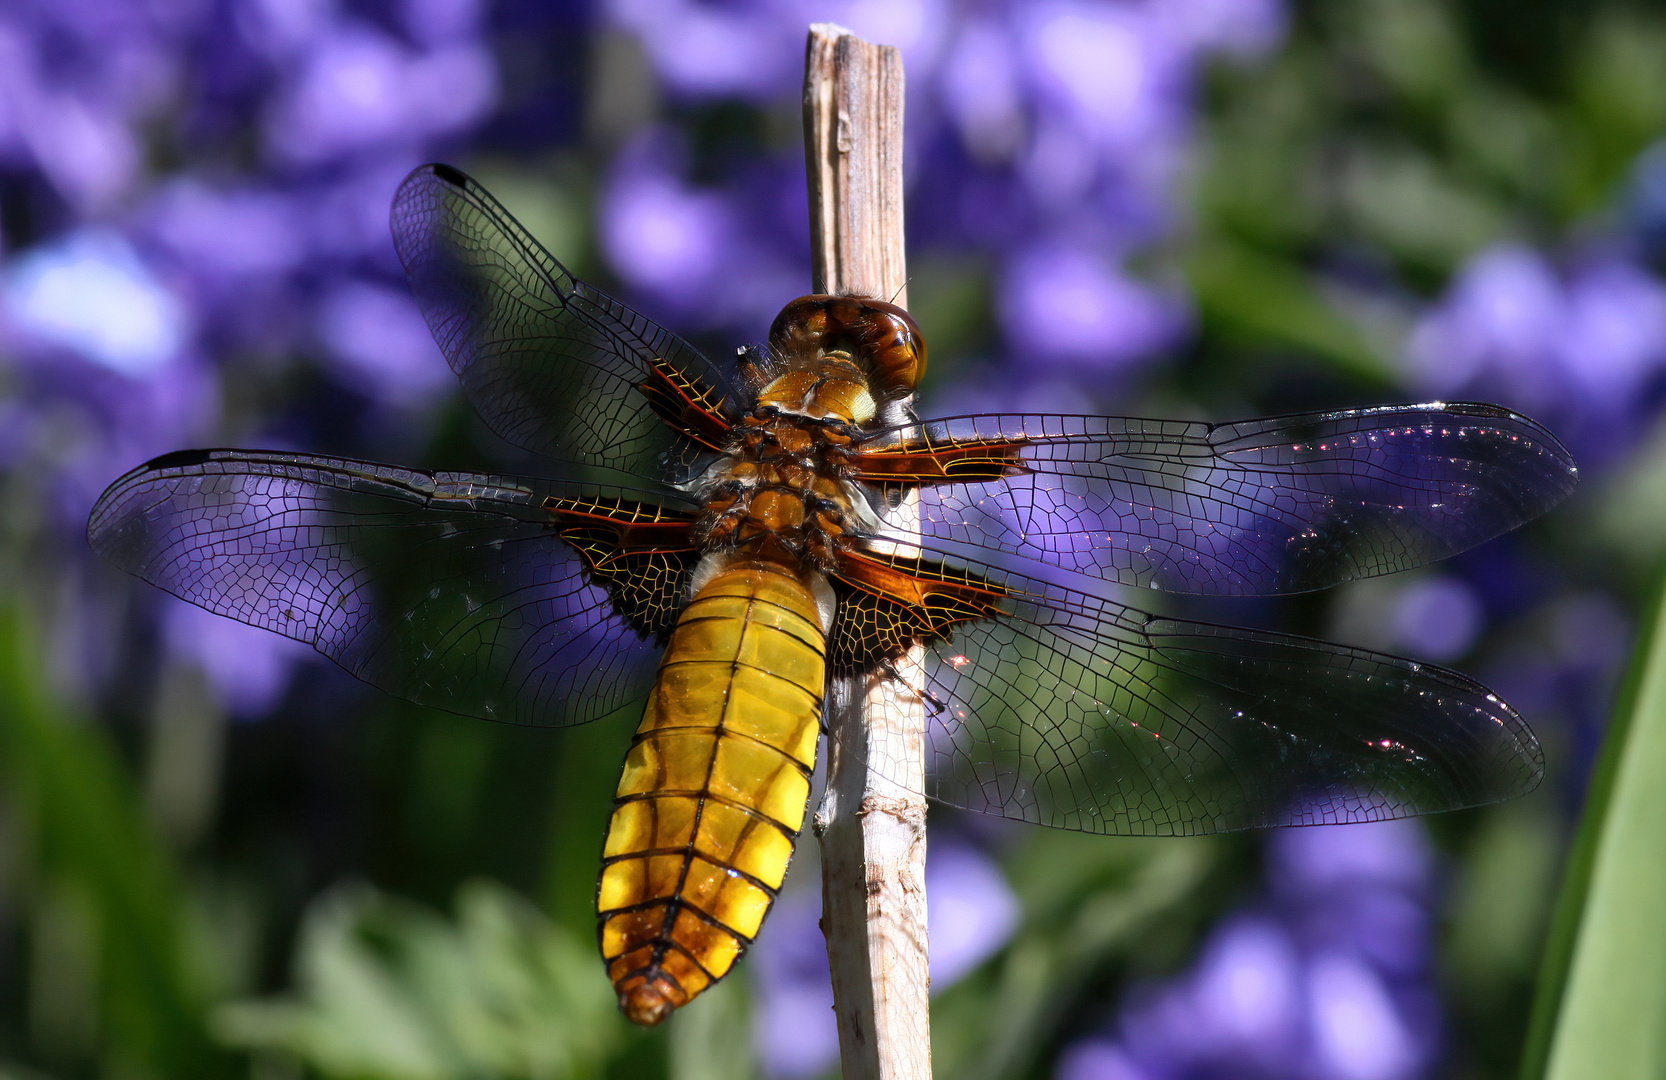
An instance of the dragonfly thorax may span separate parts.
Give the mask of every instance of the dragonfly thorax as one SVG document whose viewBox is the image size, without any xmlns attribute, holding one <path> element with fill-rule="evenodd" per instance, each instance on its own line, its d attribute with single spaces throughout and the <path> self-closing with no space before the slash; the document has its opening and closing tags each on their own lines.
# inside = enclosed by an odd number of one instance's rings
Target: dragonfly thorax
<svg viewBox="0 0 1666 1080">
<path fill-rule="evenodd" d="M 825 571 L 833 567 L 838 557 L 862 532 L 860 509 L 866 507 L 848 477 L 850 469 L 845 452 L 851 439 L 846 422 L 815 420 L 782 412 L 770 415 L 762 408 L 742 424 L 728 464 L 705 490 L 705 509 L 694 533 L 707 552 L 728 550 L 803 563 Z"/>
</svg>

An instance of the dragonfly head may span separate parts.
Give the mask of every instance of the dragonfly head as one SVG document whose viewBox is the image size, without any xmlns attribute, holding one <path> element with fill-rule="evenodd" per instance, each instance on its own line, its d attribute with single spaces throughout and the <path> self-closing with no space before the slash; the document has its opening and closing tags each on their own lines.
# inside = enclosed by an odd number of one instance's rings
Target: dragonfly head
<svg viewBox="0 0 1666 1080">
<path fill-rule="evenodd" d="M 913 391 L 922 377 L 926 366 L 926 345 L 919 327 L 904 309 L 878 299 L 846 296 L 808 295 L 788 303 L 776 318 L 769 333 L 770 353 L 791 363 L 836 352 L 846 353 L 856 361 L 869 381 L 875 398 Z"/>
</svg>

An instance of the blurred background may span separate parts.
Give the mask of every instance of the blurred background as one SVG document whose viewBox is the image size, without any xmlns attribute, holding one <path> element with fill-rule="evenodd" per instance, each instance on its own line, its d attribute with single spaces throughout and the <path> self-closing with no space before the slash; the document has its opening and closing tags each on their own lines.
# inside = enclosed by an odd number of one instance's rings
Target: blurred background
<svg viewBox="0 0 1666 1080">
<path fill-rule="evenodd" d="M 88 508 L 107 482 L 158 452 L 211 445 L 306 449 L 429 466 L 535 470 L 472 419 L 405 288 L 385 224 L 393 188 L 414 164 L 444 159 L 478 176 L 573 270 L 719 353 L 762 336 L 779 305 L 810 288 L 799 91 L 806 23 L 830 18 L 904 50 L 911 305 L 933 350 L 924 412 L 1051 410 L 1216 419 L 1432 398 L 1494 400 L 1545 421 L 1580 458 L 1582 489 L 1549 519 L 1442 565 L 1308 597 L 1209 605 L 1209 618 L 1314 634 L 1459 667 L 1516 704 L 1545 743 L 1550 774 L 1529 799 L 1427 820 L 1180 841 L 1106 839 L 934 815 L 929 862 L 937 1075 L 1111 1080 L 1234 1077 L 1382 1079 L 1513 1076 L 1557 877 L 1666 526 L 1666 12 L 1622 0 L 753 0 L 749 2 L 469 0 L 4 0 L 0 34 L 0 1078 L 819 1078 L 837 1067 L 812 843 L 745 969 L 653 1033 L 618 1020 L 595 950 L 591 908 L 602 826 L 629 724 L 542 733 L 425 711 L 367 689 L 297 644 L 202 613 L 93 562 L 82 538 Z"/>
</svg>

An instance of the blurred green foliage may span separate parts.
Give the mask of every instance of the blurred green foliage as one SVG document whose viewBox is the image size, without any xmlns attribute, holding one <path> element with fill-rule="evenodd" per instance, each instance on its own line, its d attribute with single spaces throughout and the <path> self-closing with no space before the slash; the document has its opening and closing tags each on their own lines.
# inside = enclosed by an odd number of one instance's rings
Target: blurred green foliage
<svg viewBox="0 0 1666 1080">
<path fill-rule="evenodd" d="M 1045 1066 L 1068 1029 L 1074 1008 L 1118 977 L 1179 965 L 1198 926 L 1213 912 L 1202 894 L 1220 860 L 1223 842 L 1193 839 L 1166 841 L 1116 839 L 1040 829 L 1014 853 L 1006 868 L 1022 904 L 1024 920 L 1000 957 L 935 998 L 933 1005 L 934 1073 L 944 1077 L 989 1078 L 1045 1074 Z"/>
<path fill-rule="evenodd" d="M 205 1026 L 208 994 L 189 961 L 187 920 L 193 915 L 179 870 L 147 816 L 135 788 L 100 729 L 67 709 L 48 689 L 38 639 L 24 610 L 14 601 L 0 607 L 0 751 L 9 799 L 5 836 L 12 872 L 8 899 L 27 908 L 31 925 L 26 1017 L 31 1042 L 46 1062 L 78 1070 L 101 1059 L 114 1074 L 141 1077 L 232 1075 L 232 1059 L 212 1043 Z"/>
<path fill-rule="evenodd" d="M 310 907 L 295 950 L 298 1000 L 228 1003 L 215 1013 L 215 1031 L 228 1045 L 292 1054 L 330 1078 L 385 1077 L 395 1080 L 502 1078 L 509 1080 L 558 1080 L 599 1075 L 602 1063 L 621 1040 L 624 1024 L 608 987 L 595 977 L 590 944 L 548 919 L 503 886 L 479 881 L 466 884 L 458 894 L 455 923 L 416 905 L 362 886 L 337 888 Z"/>
<path fill-rule="evenodd" d="M 1241 357 L 1245 347 L 1292 352 L 1332 366 L 1358 389 L 1378 390 L 1392 374 L 1407 314 L 1345 284 L 1351 272 L 1392 279 L 1432 294 L 1464 258 L 1499 238 L 1550 239 L 1605 212 L 1638 153 L 1666 127 L 1666 12 L 1623 4 L 1558 5 L 1578 10 L 1579 25 L 1554 41 L 1555 75 L 1547 83 L 1485 50 L 1487 23 L 1472 38 L 1451 5 L 1434 0 L 1353 0 L 1299 7 L 1294 38 L 1264 65 L 1216 71 L 1194 198 L 1199 221 L 1182 257 L 1213 345 Z M 1548 20 L 1517 29 L 1550 33 Z"/>
</svg>

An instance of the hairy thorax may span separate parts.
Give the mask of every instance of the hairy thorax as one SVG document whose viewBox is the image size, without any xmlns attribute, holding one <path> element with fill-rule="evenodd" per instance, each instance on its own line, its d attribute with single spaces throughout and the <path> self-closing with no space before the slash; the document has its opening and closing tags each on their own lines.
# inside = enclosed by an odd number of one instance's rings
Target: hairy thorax
<svg viewBox="0 0 1666 1080">
<path fill-rule="evenodd" d="M 796 560 L 810 568 L 828 571 L 872 516 L 853 483 L 846 453 L 859 427 L 874 418 L 876 407 L 866 376 L 848 353 L 832 352 L 789 366 L 762 386 L 753 412 L 739 425 L 729 458 L 705 488 L 705 508 L 696 535 L 708 552 L 728 551 L 780 560 Z"/>
</svg>

